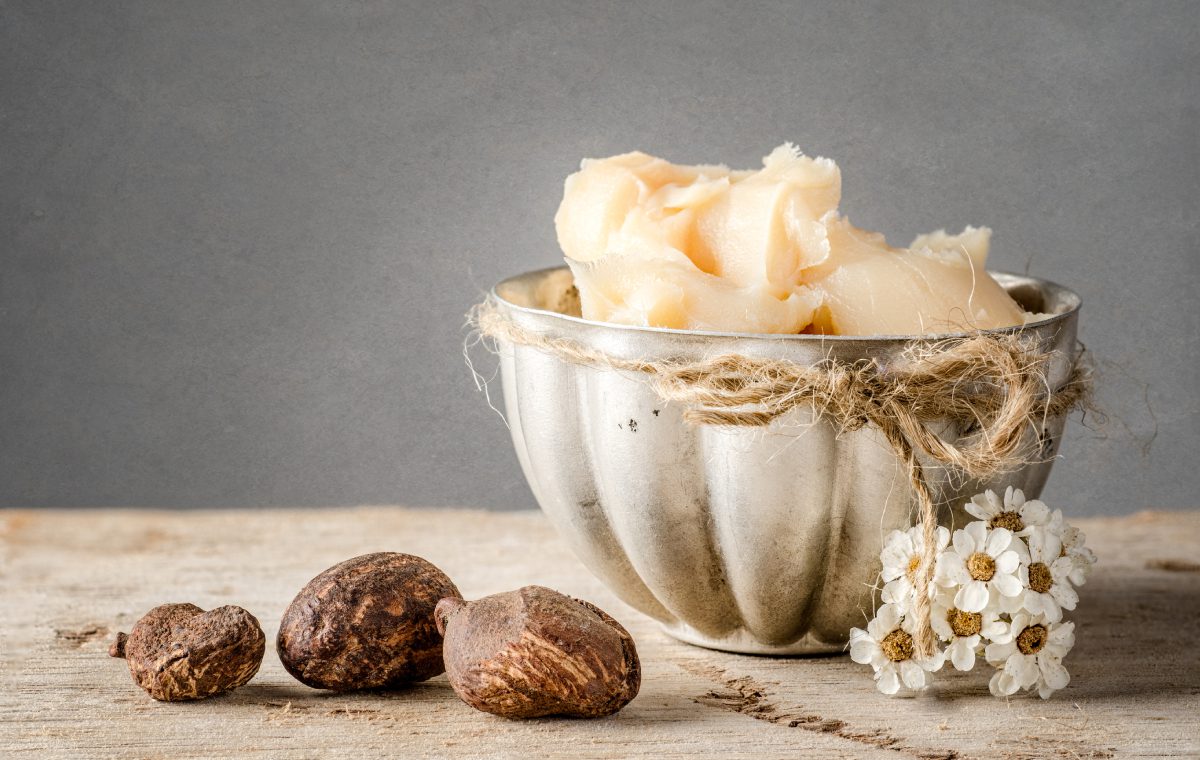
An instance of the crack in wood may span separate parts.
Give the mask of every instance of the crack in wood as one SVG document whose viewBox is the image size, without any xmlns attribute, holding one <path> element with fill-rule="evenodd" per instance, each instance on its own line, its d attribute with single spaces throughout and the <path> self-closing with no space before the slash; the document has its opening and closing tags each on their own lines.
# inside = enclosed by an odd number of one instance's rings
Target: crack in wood
<svg viewBox="0 0 1200 760">
<path fill-rule="evenodd" d="M 1161 570 L 1173 572 L 1189 572 L 1200 573 L 1200 563 L 1185 560 L 1175 559 L 1152 559 L 1146 562 L 1147 569 Z"/>
<path fill-rule="evenodd" d="M 329 716 L 344 716 L 349 719 L 362 718 L 368 720 L 375 720 L 379 719 L 392 720 L 392 716 L 376 709 L 368 708 L 338 707 L 326 711 L 325 714 Z"/>
<path fill-rule="evenodd" d="M 55 629 L 55 639 L 61 645 L 71 648 L 78 649 L 90 641 L 106 637 L 111 629 L 101 624 L 92 624 L 76 629 Z"/>
<path fill-rule="evenodd" d="M 1079 760 L 1086 758 L 1097 760 L 1106 760 L 1114 757 L 1114 747 L 1096 748 L 1090 746 L 1083 740 L 1058 738 L 1035 735 L 1026 735 L 1019 737 L 1007 738 L 998 737 L 996 745 L 1016 744 L 1021 746 L 1014 748 L 1000 750 L 997 756 L 1006 760 L 1025 760 L 1029 758 L 1068 758 Z"/>
<path fill-rule="evenodd" d="M 844 720 L 826 717 L 804 711 L 800 706 L 782 706 L 772 701 L 767 686 L 748 676 L 734 678 L 721 668 L 693 663 L 680 663 L 681 668 L 720 684 L 721 688 L 711 690 L 692 699 L 699 704 L 745 715 L 754 719 L 781 726 L 832 735 L 853 742 L 900 753 L 925 760 L 955 760 L 961 756 L 956 750 L 942 749 L 921 749 L 904 745 L 901 739 L 882 729 L 857 730 Z"/>
</svg>

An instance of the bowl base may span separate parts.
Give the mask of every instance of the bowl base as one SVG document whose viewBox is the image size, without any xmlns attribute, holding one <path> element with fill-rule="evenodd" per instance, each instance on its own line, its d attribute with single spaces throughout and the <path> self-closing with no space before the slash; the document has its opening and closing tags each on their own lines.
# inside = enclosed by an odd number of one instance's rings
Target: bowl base
<svg viewBox="0 0 1200 760">
<path fill-rule="evenodd" d="M 767 644 L 759 641 L 743 629 L 739 629 L 734 633 L 726 637 L 716 638 L 704 635 L 685 623 L 678 622 L 671 624 L 660 624 L 661 629 L 671 637 L 682 642 L 708 649 L 741 654 L 772 656 L 816 656 L 841 654 L 847 651 L 846 643 L 820 641 L 809 635 L 789 644 L 781 645 Z"/>
</svg>

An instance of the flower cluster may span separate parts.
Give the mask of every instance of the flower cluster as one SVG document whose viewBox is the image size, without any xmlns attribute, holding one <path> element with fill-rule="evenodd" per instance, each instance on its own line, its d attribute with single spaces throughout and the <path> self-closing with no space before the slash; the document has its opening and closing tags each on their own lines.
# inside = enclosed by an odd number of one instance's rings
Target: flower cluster
<svg viewBox="0 0 1200 760">
<path fill-rule="evenodd" d="M 1063 620 L 1063 610 L 1073 610 L 1079 600 L 1075 587 L 1084 584 L 1096 560 L 1082 533 L 1039 500 L 1027 500 L 1021 490 L 1009 487 L 1002 498 L 990 490 L 971 498 L 964 509 L 977 520 L 952 534 L 944 528 L 937 528 L 933 582 L 918 590 L 917 573 L 926 547 L 920 525 L 887 535 L 882 553 L 882 605 L 865 630 L 852 628 L 849 647 L 852 660 L 873 666 L 877 687 L 883 693 L 894 694 L 903 686 L 913 690 L 924 687 L 947 660 L 958 671 L 972 670 L 979 656 L 996 669 L 989 686 L 995 696 L 1009 696 L 1020 690 L 1036 690 L 1043 699 L 1067 685 L 1070 676 L 1061 661 L 1074 645 L 1074 624 Z M 927 593 L 932 611 L 930 624 L 939 643 L 931 657 L 921 656 L 912 637 L 917 593 Z"/>
</svg>

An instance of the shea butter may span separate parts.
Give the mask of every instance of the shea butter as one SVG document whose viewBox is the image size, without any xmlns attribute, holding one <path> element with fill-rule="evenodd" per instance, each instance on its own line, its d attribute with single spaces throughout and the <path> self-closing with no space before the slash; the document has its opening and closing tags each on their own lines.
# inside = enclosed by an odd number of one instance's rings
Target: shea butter
<svg viewBox="0 0 1200 760">
<path fill-rule="evenodd" d="M 931 334 L 1023 324 L 1027 315 L 985 271 L 990 229 L 969 227 L 957 236 L 941 231 L 918 237 L 907 249 L 889 246 L 880 234 L 857 229 L 839 212 L 841 173 L 833 160 L 806 156 L 787 144 L 767 155 L 760 170 L 736 171 L 724 166 L 682 166 L 638 152 L 583 162 L 580 171 L 568 177 L 555 221 L 559 243 L 573 273 L 584 318 L 631 325 L 717 331 L 849 335 Z"/>
</svg>

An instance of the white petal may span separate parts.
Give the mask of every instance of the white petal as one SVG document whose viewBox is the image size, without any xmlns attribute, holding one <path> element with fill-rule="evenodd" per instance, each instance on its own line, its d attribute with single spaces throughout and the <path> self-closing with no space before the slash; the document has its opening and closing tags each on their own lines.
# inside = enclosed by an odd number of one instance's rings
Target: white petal
<svg viewBox="0 0 1200 760">
<path fill-rule="evenodd" d="M 1008 549 L 1016 552 L 1020 562 L 1027 564 L 1030 562 L 1030 553 L 1025 541 L 1019 537 L 1015 537 Z"/>
<path fill-rule="evenodd" d="M 1022 593 L 1023 589 L 1022 585 L 1013 574 L 997 572 L 989 583 L 1004 597 L 1015 597 Z"/>
<path fill-rule="evenodd" d="M 1050 518 L 1048 525 L 1059 531 L 1069 524 L 1065 521 L 1061 509 L 1053 509 Z"/>
<path fill-rule="evenodd" d="M 985 649 L 985 658 L 991 663 L 1003 663 L 1016 652 L 1016 645 L 1011 639 L 1006 642 L 1000 642 L 989 644 Z"/>
<path fill-rule="evenodd" d="M 991 520 L 995 513 L 985 504 L 979 504 L 972 502 L 968 502 L 961 506 L 967 510 L 967 514 L 972 516 L 977 520 Z"/>
<path fill-rule="evenodd" d="M 1003 667 L 1004 671 L 1020 683 L 1024 669 L 1024 663 L 1026 656 L 1018 652 L 1013 652 L 1005 661 Z M 1037 669 L 1035 664 L 1034 670 Z"/>
<path fill-rule="evenodd" d="M 969 671 L 974 667 L 975 661 L 975 645 L 978 641 L 977 637 L 973 636 L 963 639 L 959 639 L 950 645 L 949 652 L 952 664 L 956 670 L 963 671 Z"/>
<path fill-rule="evenodd" d="M 1089 554 L 1091 550 L 1086 547 L 1086 534 L 1081 530 L 1074 528 L 1072 528 L 1074 539 L 1073 545 L 1080 551 L 1087 551 Z"/>
<path fill-rule="evenodd" d="M 940 551 L 945 549 L 949 545 L 950 535 L 949 530 L 943 526 L 939 526 L 936 530 L 936 548 Z"/>
<path fill-rule="evenodd" d="M 990 508 L 985 493 L 979 493 L 972 496 L 964 505 L 964 509 L 972 505 L 990 517 Z M 988 517 L 983 517 L 979 519 L 988 519 Z"/>
<path fill-rule="evenodd" d="M 1041 654 L 1037 657 L 1041 672 L 1046 685 L 1055 690 L 1059 690 L 1066 687 L 1070 679 L 1069 673 L 1058 658 L 1051 655 Z"/>
<path fill-rule="evenodd" d="M 963 558 L 955 552 L 945 552 L 939 556 L 935 569 L 935 581 L 940 585 L 945 586 L 958 585 L 968 582 L 970 577 Z"/>
<path fill-rule="evenodd" d="M 930 620 L 931 626 L 935 633 L 943 640 L 950 641 L 954 636 L 953 631 L 946 618 L 945 611 L 939 612 L 936 607 Z"/>
<path fill-rule="evenodd" d="M 1074 589 L 1067 583 L 1056 583 L 1050 588 L 1050 593 L 1055 600 L 1063 609 L 1074 610 L 1078 601 L 1078 596 Z"/>
<path fill-rule="evenodd" d="M 894 630 L 894 627 L 886 627 L 885 622 L 876 617 L 869 621 L 867 627 L 868 635 L 877 642 L 881 640 Z"/>
<path fill-rule="evenodd" d="M 1011 597 L 1001 596 L 999 600 L 999 606 L 1002 612 L 1010 614 L 1015 613 L 1023 608 L 1026 594 L 1022 593 Z"/>
<path fill-rule="evenodd" d="M 1033 528 L 1025 539 L 1028 546 L 1031 561 L 1039 561 L 1044 554 L 1045 529 L 1041 528 Z"/>
<path fill-rule="evenodd" d="M 1008 548 L 1012 541 L 1013 537 L 1012 532 L 1004 528 L 994 528 L 988 537 L 986 542 L 984 551 L 989 555 L 993 557 L 997 557 Z"/>
<path fill-rule="evenodd" d="M 989 600 L 989 591 L 986 583 L 977 580 L 973 580 L 958 590 L 955 599 L 955 606 L 966 612 L 980 612 L 986 607 Z"/>
<path fill-rule="evenodd" d="M 1043 525 L 1047 523 L 1049 519 L 1049 507 L 1039 500 L 1026 501 L 1020 509 L 1020 513 L 1022 520 L 1027 526 L 1032 525 Z"/>
<path fill-rule="evenodd" d="M 1043 609 L 1042 611 L 1048 621 L 1054 623 L 1059 622 L 1062 618 L 1062 608 L 1054 597 L 1049 594 L 1037 594 L 1041 599 Z M 1033 596 L 1032 592 L 1029 596 Z"/>
<path fill-rule="evenodd" d="M 1004 573 L 1014 573 L 1020 564 L 1020 558 L 1017 552 L 1011 549 L 1001 552 L 995 559 L 997 572 Z"/>
<path fill-rule="evenodd" d="M 926 679 L 925 671 L 915 662 L 911 660 L 906 660 L 899 663 L 899 668 L 904 685 L 911 689 L 920 689 L 925 685 Z"/>
<path fill-rule="evenodd" d="M 911 583 L 905 577 L 901 577 L 886 584 L 881 593 L 881 598 L 884 603 L 894 604 L 901 607 L 907 607 L 913 590 Z"/>
<path fill-rule="evenodd" d="M 1062 556 L 1050 564 L 1052 575 L 1056 580 L 1060 577 L 1067 577 L 1073 569 L 1075 565 L 1075 561 L 1069 556 Z"/>
<path fill-rule="evenodd" d="M 913 552 L 912 543 L 908 536 L 898 531 L 893 531 L 890 535 L 880 556 L 883 564 L 885 580 L 890 580 L 903 574 L 907 569 L 908 562 Z"/>
<path fill-rule="evenodd" d="M 1021 489 L 1015 489 L 1011 486 L 1008 486 L 1005 491 L 1004 503 L 1006 507 L 1018 509 L 1025 503 L 1025 497 Z"/>
<path fill-rule="evenodd" d="M 940 649 L 935 649 L 933 654 L 929 657 L 916 659 L 917 663 L 925 670 L 931 672 L 935 672 L 941 669 L 945 663 L 946 655 L 944 650 Z"/>
<path fill-rule="evenodd" d="M 961 529 L 954 532 L 952 539 L 954 549 L 958 556 L 964 560 L 974 553 L 975 549 L 975 542 L 971 534 L 965 529 Z M 972 523 L 969 525 L 982 525 L 982 523 Z"/>
<path fill-rule="evenodd" d="M 985 622 L 989 615 L 999 614 L 1000 601 L 1005 598 L 993 587 L 989 586 L 990 592 L 989 601 L 987 607 L 980 613 L 984 615 Z"/>
<path fill-rule="evenodd" d="M 1005 672 L 1001 672 L 1000 687 L 1004 696 L 1010 696 L 1018 691 L 1020 687 L 1020 682 Z"/>
<path fill-rule="evenodd" d="M 900 684 L 900 680 L 895 668 L 891 666 L 886 666 L 877 673 L 876 681 L 878 690 L 882 693 L 890 695 L 894 694 L 899 690 Z"/>
<path fill-rule="evenodd" d="M 854 662 L 862 664 L 869 664 L 876 653 L 881 651 L 877 643 L 869 638 L 862 638 L 850 643 L 850 657 Z"/>
<path fill-rule="evenodd" d="M 1017 632 L 1007 622 L 1000 622 L 991 632 L 988 638 L 994 645 L 1009 645 L 1013 643 L 1015 636 Z M 987 657 L 990 662 L 996 658 L 990 654 Z"/>
<path fill-rule="evenodd" d="M 1048 638 L 1048 643 L 1065 650 L 1070 650 L 1075 644 L 1074 622 L 1069 621 L 1057 626 L 1051 626 Z"/>
<path fill-rule="evenodd" d="M 980 521 L 970 523 L 963 529 L 971 540 L 972 544 L 971 552 L 982 551 L 986 544 L 988 533 L 987 523 Z"/>
<path fill-rule="evenodd" d="M 981 506 L 972 501 L 968 501 L 964 506 L 965 510 L 972 516 L 979 520 L 989 520 L 992 516 L 986 508 L 986 507 Z"/>
<path fill-rule="evenodd" d="M 1045 528 L 1035 528 L 1030 534 L 1028 540 L 1031 560 L 1044 562 L 1048 564 L 1058 558 L 1061 552 L 1061 543 L 1057 535 Z"/>
<path fill-rule="evenodd" d="M 1045 606 L 1044 599 L 1045 595 L 1037 592 L 1027 591 L 1023 596 L 1025 610 L 1035 616 L 1044 614 L 1045 610 Z M 1014 628 L 1017 628 L 1014 622 Z"/>
<path fill-rule="evenodd" d="M 990 489 L 984 491 L 983 497 L 990 509 L 992 514 L 996 514 L 1004 510 L 1004 506 L 1003 501 L 997 493 Z"/>
<path fill-rule="evenodd" d="M 902 612 L 895 604 L 883 604 L 877 611 L 876 616 L 885 632 L 884 635 L 889 633 L 897 627 L 901 618 Z"/>
<path fill-rule="evenodd" d="M 1008 680 L 1003 671 L 997 671 L 992 677 L 989 682 L 989 690 L 993 696 L 1002 697 L 1008 695 L 1003 690 L 1002 684 L 1007 687 Z"/>
<path fill-rule="evenodd" d="M 991 622 L 985 623 L 980 631 L 983 638 L 994 641 L 998 639 L 1002 639 L 1008 630 L 1008 626 L 1002 621 L 994 620 Z"/>
<path fill-rule="evenodd" d="M 1045 533 L 1045 557 L 1052 562 L 1056 558 L 1060 556 L 1062 552 L 1062 546 L 1061 539 L 1058 534 L 1047 530 Z"/>
<path fill-rule="evenodd" d="M 1040 677 L 1040 671 L 1035 657 L 1022 655 L 1017 668 L 1019 674 L 1018 679 L 1023 688 L 1027 688 L 1034 685 Z M 1014 661 L 1010 656 L 1009 662 Z"/>
</svg>

